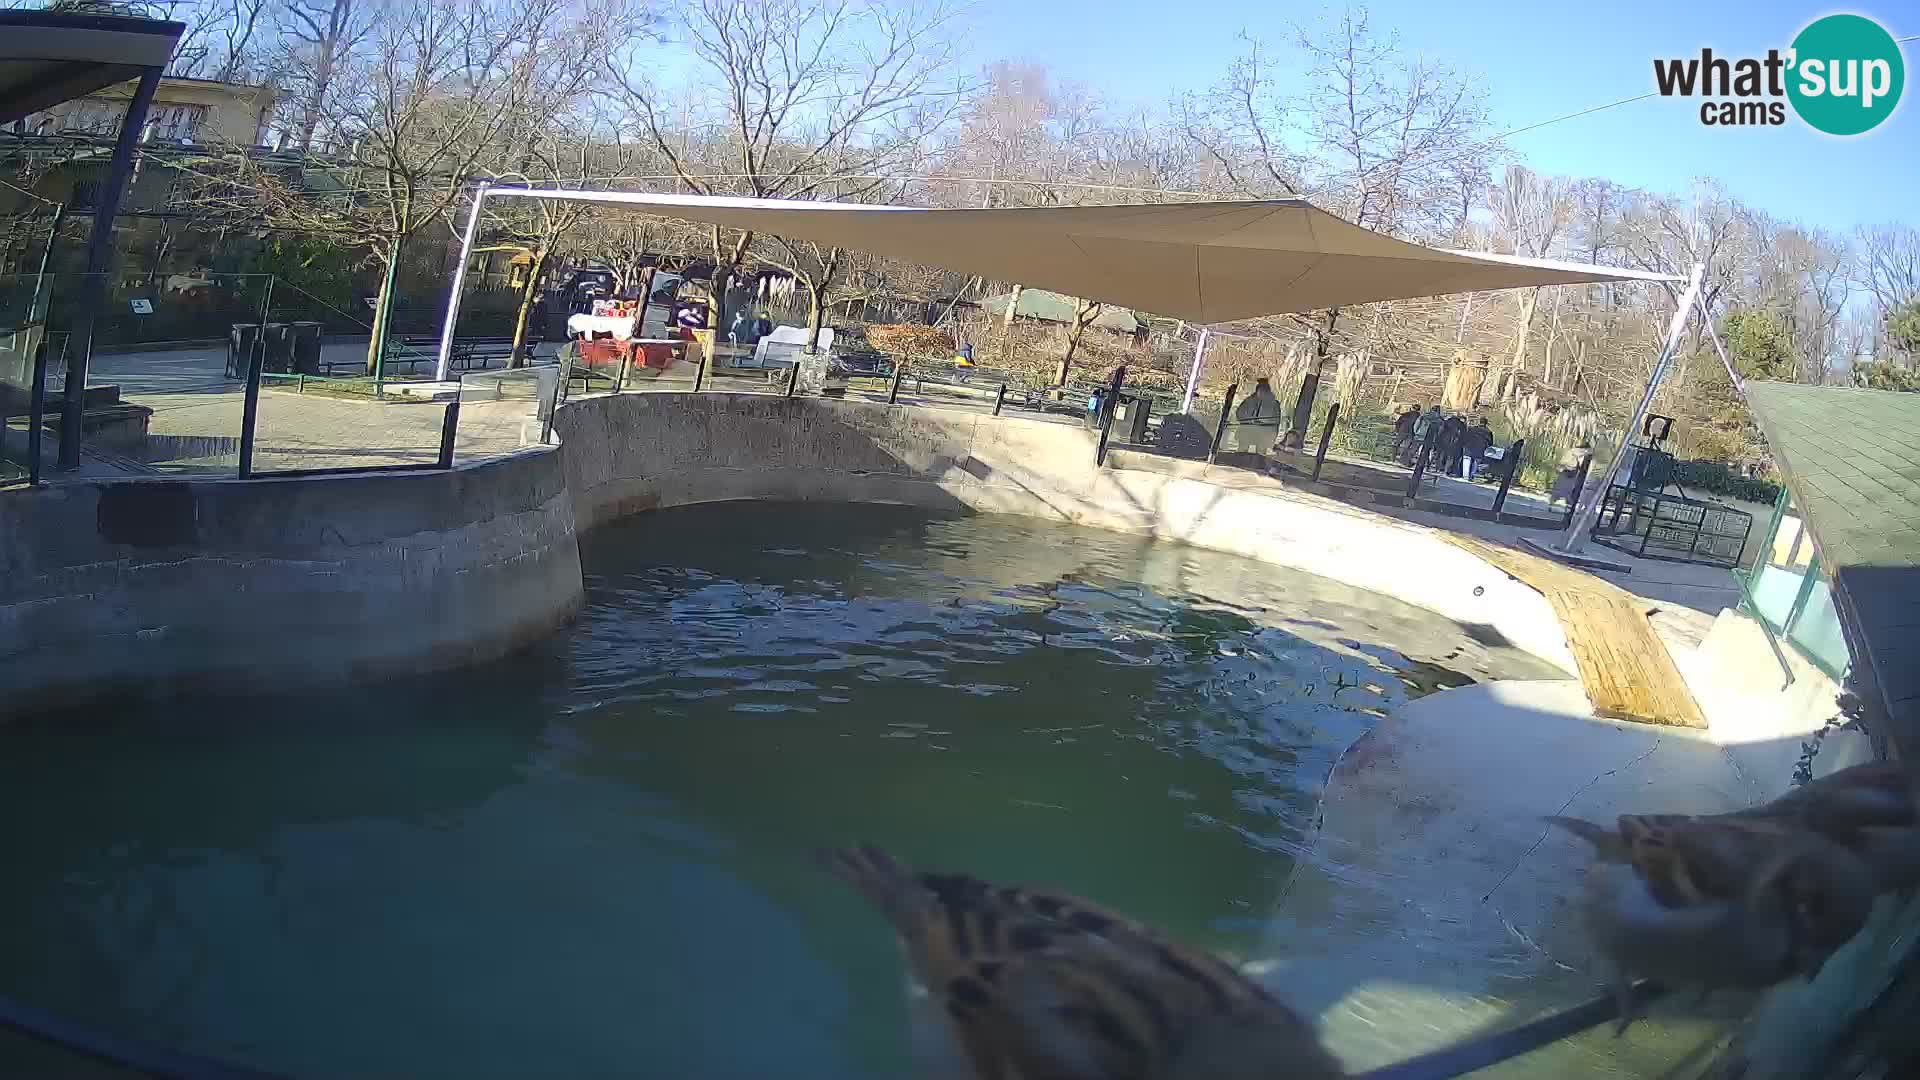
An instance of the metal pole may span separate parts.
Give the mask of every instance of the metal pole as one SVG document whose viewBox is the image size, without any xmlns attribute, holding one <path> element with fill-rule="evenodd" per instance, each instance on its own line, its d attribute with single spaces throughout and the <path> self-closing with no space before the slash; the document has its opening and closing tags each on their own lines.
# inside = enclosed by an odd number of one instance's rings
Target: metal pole
<svg viewBox="0 0 1920 1080">
<path fill-rule="evenodd" d="M 57 205 L 51 223 L 47 239 L 38 267 L 32 303 L 27 316 L 27 321 L 32 322 L 37 314 L 42 324 L 42 338 L 45 334 L 45 318 L 41 308 L 41 300 L 47 283 L 48 269 L 58 236 L 68 210 L 68 204 L 63 202 Z"/>
<path fill-rule="evenodd" d="M 1641 429 L 1661 380 L 1677 349 L 1688 319 L 1692 316 L 1706 268 L 1704 263 L 1696 263 L 1670 323 L 1666 339 L 1647 384 L 1644 394 L 1624 429 L 1622 451 L 1626 440 Z M 1625 456 L 1623 452 L 1617 452 L 1592 493 L 1578 499 L 1578 510 L 1570 516 L 1559 550 L 1568 554 L 1578 553 L 1584 545 L 1585 535 L 1597 515 L 1601 496 L 1610 487 Z"/>
<path fill-rule="evenodd" d="M 1237 392 L 1237 383 L 1230 385 L 1225 393 L 1222 408 L 1210 446 L 1207 460 L 1209 465 L 1215 463 Z"/>
<path fill-rule="evenodd" d="M 1696 306 L 1701 316 L 1704 328 L 1717 353 L 1732 384 L 1738 393 L 1744 398 L 1745 392 L 1744 381 L 1730 360 L 1713 324 L 1706 306 L 1704 295 L 1696 297 Z"/>
<path fill-rule="evenodd" d="M 1202 327 L 1197 341 L 1192 364 L 1182 400 L 1181 412 L 1190 415 L 1197 390 L 1198 381 L 1202 368 L 1204 355 L 1210 336 L 1210 328 Z"/>
<path fill-rule="evenodd" d="M 1593 458 L 1588 457 L 1576 475 L 1562 527 L 1564 529 L 1570 528 L 1575 519 L 1577 507 L 1582 500 L 1582 495 Z"/>
<path fill-rule="evenodd" d="M 617 371 L 617 377 L 613 393 L 617 394 L 623 391 L 629 376 L 631 362 L 635 346 L 630 343 L 622 350 L 621 362 Z"/>
<path fill-rule="evenodd" d="M 1316 452 L 1311 478 L 1313 482 L 1318 482 L 1340 408 L 1340 403 L 1334 402 L 1330 406 L 1323 424 L 1323 428 Z"/>
<path fill-rule="evenodd" d="M 475 188 L 468 221 L 464 229 L 458 265 L 452 275 L 442 337 L 439 346 L 436 369 L 436 381 L 444 382 L 447 378 L 452 343 L 463 291 L 465 276 L 477 233 L 482 208 L 489 191 L 489 182 L 481 181 Z"/>
<path fill-rule="evenodd" d="M 252 475 L 260 388 L 265 356 L 264 329 L 249 360 L 248 376 L 243 399 L 243 412 L 240 436 L 238 474 L 239 479 L 249 479 Z"/>
<path fill-rule="evenodd" d="M 45 414 L 45 384 L 47 372 L 47 344 L 43 330 L 42 338 L 36 347 L 33 364 L 33 381 L 31 385 L 29 421 L 29 485 L 36 486 L 40 483 L 42 468 L 42 432 Z"/>
<path fill-rule="evenodd" d="M 460 401 L 457 397 L 448 403 L 443 419 L 443 424 L 439 450 L 438 467 L 443 470 L 453 468 L 455 444 L 460 406 Z"/>
<path fill-rule="evenodd" d="M 1506 456 L 1506 467 L 1496 494 L 1493 505 L 1493 511 L 1497 519 L 1503 508 L 1519 465 L 1521 452 L 1524 446 L 1524 439 L 1517 440 L 1508 450 Z"/>
<path fill-rule="evenodd" d="M 1103 403 L 1100 432 L 1096 448 L 1096 467 L 1103 466 L 1111 429 L 1119 408 L 1120 391 L 1127 369 L 1125 365 L 1120 365 L 1115 370 L 1111 378 L 1106 398 Z"/>
<path fill-rule="evenodd" d="M 992 415 L 997 417 L 1001 414 L 1006 394 L 1007 385 L 1003 382 L 999 386 L 995 399 Z"/>
<path fill-rule="evenodd" d="M 394 290 L 400 251 L 397 245 L 390 253 L 384 274 L 377 321 L 373 329 L 375 398 L 384 398 L 384 364 L 389 342 L 392 310 L 394 305 Z M 417 371 L 417 363 L 409 366 L 409 375 Z"/>
<path fill-rule="evenodd" d="M 1408 499 L 1417 499 L 1418 490 L 1430 456 L 1438 437 L 1436 430 L 1437 424 L 1429 432 L 1428 437 L 1421 439 L 1421 448 L 1411 475 L 1407 493 Z"/>
<path fill-rule="evenodd" d="M 792 365 L 788 367 L 788 376 L 783 395 L 788 398 L 793 398 L 796 394 L 798 379 L 798 371 L 799 365 L 797 361 Z"/>
<path fill-rule="evenodd" d="M 701 391 L 708 361 L 704 355 L 696 358 L 696 370 L 691 393 L 697 393 Z"/>
<path fill-rule="evenodd" d="M 112 227 L 132 172 L 134 151 L 144 132 L 151 104 L 161 77 L 161 68 L 146 68 L 142 73 L 136 90 L 127 108 L 95 211 L 78 307 L 81 321 L 79 332 L 70 336 L 67 374 L 65 379 L 59 462 L 64 469 L 78 466 L 84 416 L 87 367 L 90 360 L 97 316 L 106 299 L 107 271 L 113 255 Z"/>
</svg>

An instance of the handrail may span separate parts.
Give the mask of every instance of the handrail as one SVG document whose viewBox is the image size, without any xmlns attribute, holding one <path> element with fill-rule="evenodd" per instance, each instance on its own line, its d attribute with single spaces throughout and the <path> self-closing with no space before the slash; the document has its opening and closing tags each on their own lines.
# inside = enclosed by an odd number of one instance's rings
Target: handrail
<svg viewBox="0 0 1920 1080">
<path fill-rule="evenodd" d="M 1474 1038 L 1402 1061 L 1359 1074 L 1356 1080 L 1449 1080 L 1515 1058 L 1618 1017 L 1618 1003 L 1612 995 L 1605 995 L 1508 1030 Z M 1634 983 L 1631 996 L 1636 1008 L 1668 994 L 1668 989 L 1647 979 Z"/>
<path fill-rule="evenodd" d="M 290 1080 L 287 1076 L 158 1047 L 88 1029 L 44 1011 L 0 998 L 0 1027 L 10 1027 L 26 1035 L 100 1061 L 162 1080 Z M 1610 993 L 1508 1030 L 1469 1039 L 1447 1047 L 1359 1074 L 1356 1080 L 1449 1080 L 1520 1056 L 1618 1017 L 1618 1002 Z M 1634 983 L 1631 994 L 1635 1009 L 1668 994 L 1668 989 L 1647 979 Z"/>
<path fill-rule="evenodd" d="M 0 1027 L 11 1028 L 39 1041 L 54 1044 L 77 1054 L 163 1080 L 288 1080 L 283 1074 L 270 1073 L 201 1056 L 150 1045 L 136 1040 L 92 1030 L 53 1014 L 0 997 Z"/>
</svg>

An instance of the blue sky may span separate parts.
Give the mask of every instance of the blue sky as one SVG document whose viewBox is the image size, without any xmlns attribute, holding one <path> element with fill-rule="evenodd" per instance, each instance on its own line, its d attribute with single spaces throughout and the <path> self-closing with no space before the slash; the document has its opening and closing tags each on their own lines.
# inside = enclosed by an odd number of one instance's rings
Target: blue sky
<svg viewBox="0 0 1920 1080">
<path fill-rule="evenodd" d="M 1653 90 L 1652 58 L 1697 55 L 1702 45 L 1732 57 L 1763 55 L 1769 47 L 1785 48 L 1803 25 L 1822 14 L 1848 10 L 1876 18 L 1898 38 L 1920 33 L 1920 0 L 1829 6 L 1773 0 L 1618 0 L 1574 5 L 1506 0 L 1376 0 L 1368 5 L 1374 30 L 1398 29 L 1402 46 L 1470 73 L 1485 86 L 1496 130 L 1505 130 Z M 1790 116 L 1786 127 L 1711 129 L 1698 122 L 1698 101 L 1650 99 L 1517 135 L 1508 144 L 1529 166 L 1551 174 L 1606 177 L 1630 186 L 1684 193 L 1696 177 L 1715 176 L 1739 199 L 1788 220 L 1844 231 L 1865 223 L 1920 220 L 1920 42 L 1908 41 L 1905 50 L 1908 86 L 1896 115 L 1866 136 L 1845 140 L 1820 135 Z M 1186 4 L 1121 0 L 979 0 L 968 20 L 969 50 L 981 62 L 1002 58 L 1037 58 L 1062 78 L 1086 84 L 1115 106 L 1162 106 L 1172 92 L 1203 88 L 1218 78 L 1237 51 L 1241 29 L 1278 44 L 1290 40 L 1292 22 L 1310 23 L 1327 8 L 1262 0 L 1203 0 Z"/>
</svg>

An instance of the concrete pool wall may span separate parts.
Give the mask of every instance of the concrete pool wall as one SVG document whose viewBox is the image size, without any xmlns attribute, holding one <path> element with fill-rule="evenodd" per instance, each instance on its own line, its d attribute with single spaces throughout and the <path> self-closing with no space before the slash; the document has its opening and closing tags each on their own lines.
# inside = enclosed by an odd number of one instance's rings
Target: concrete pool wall
<svg viewBox="0 0 1920 1080">
<path fill-rule="evenodd" d="M 0 496 L 0 715 L 101 699 L 125 690 L 208 689 L 276 690 L 480 664 L 543 637 L 574 614 L 584 598 L 576 534 L 615 517 L 678 505 L 740 499 L 871 502 L 1033 516 L 1165 538 L 1313 573 L 1436 611 L 1485 641 L 1504 640 L 1570 673 L 1575 668 L 1557 619 L 1542 596 L 1430 531 L 1296 491 L 1247 472 L 1115 455 L 1107 469 L 1094 468 L 1092 432 L 1044 421 L 821 399 L 713 393 L 604 395 L 567 404 L 555 419 L 563 443 L 451 469 L 238 480 L 122 480 L 61 483 Z"/>
<path fill-rule="evenodd" d="M 1297 569 L 1414 604 L 1456 621 L 1483 639 L 1495 635 L 1571 674 L 1576 669 L 1559 622 L 1543 596 L 1427 529 L 1287 489 L 1281 483 L 1246 472 L 1155 460 L 1152 472 L 1116 452 L 1105 469 L 1093 465 L 1094 434 L 1076 426 L 955 411 L 899 408 L 827 399 L 739 395 L 628 394 L 587 399 L 567 406 L 555 420 L 580 529 L 630 514 L 692 503 L 737 500 L 873 502 L 1031 516 L 1154 536 Z"/>
<path fill-rule="evenodd" d="M 444 471 L 211 481 L 136 480 L 61 484 L 0 495 L 0 715 L 95 700 L 128 690 L 209 689 L 279 690 L 483 663 L 548 634 L 572 616 L 583 598 L 571 500 L 557 454 L 544 449 Z"/>
</svg>

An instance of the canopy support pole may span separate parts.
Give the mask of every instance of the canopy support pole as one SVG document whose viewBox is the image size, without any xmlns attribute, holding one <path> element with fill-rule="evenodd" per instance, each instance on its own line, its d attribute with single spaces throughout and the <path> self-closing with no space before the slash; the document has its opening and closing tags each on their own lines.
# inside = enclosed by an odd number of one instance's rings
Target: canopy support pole
<svg viewBox="0 0 1920 1080">
<path fill-rule="evenodd" d="M 1184 414 L 1191 414 L 1203 363 L 1205 351 L 1210 337 L 1210 328 L 1202 326 L 1196 345 L 1189 377 L 1186 384 L 1180 411 Z"/>
<path fill-rule="evenodd" d="M 1558 550 L 1563 554 L 1577 555 L 1583 547 L 1586 535 L 1597 517 L 1600 506 L 1626 457 L 1624 453 L 1627 440 L 1640 430 L 1649 411 L 1660 382 L 1671 362 L 1687 323 L 1692 316 L 1705 272 L 1705 264 L 1696 262 L 1669 326 L 1666 340 L 1654 366 L 1642 397 L 1624 430 L 1621 444 L 1596 486 L 1580 497 L 1579 508 L 1568 525 Z"/>
<path fill-rule="evenodd" d="M 458 264 L 454 271 L 450 285 L 442 337 L 439 343 L 435 380 L 441 382 L 447 381 L 449 372 L 450 354 L 463 293 L 464 281 L 476 237 L 483 204 L 490 190 L 487 181 L 481 181 L 475 188 L 469 216 L 463 235 Z"/>
</svg>

